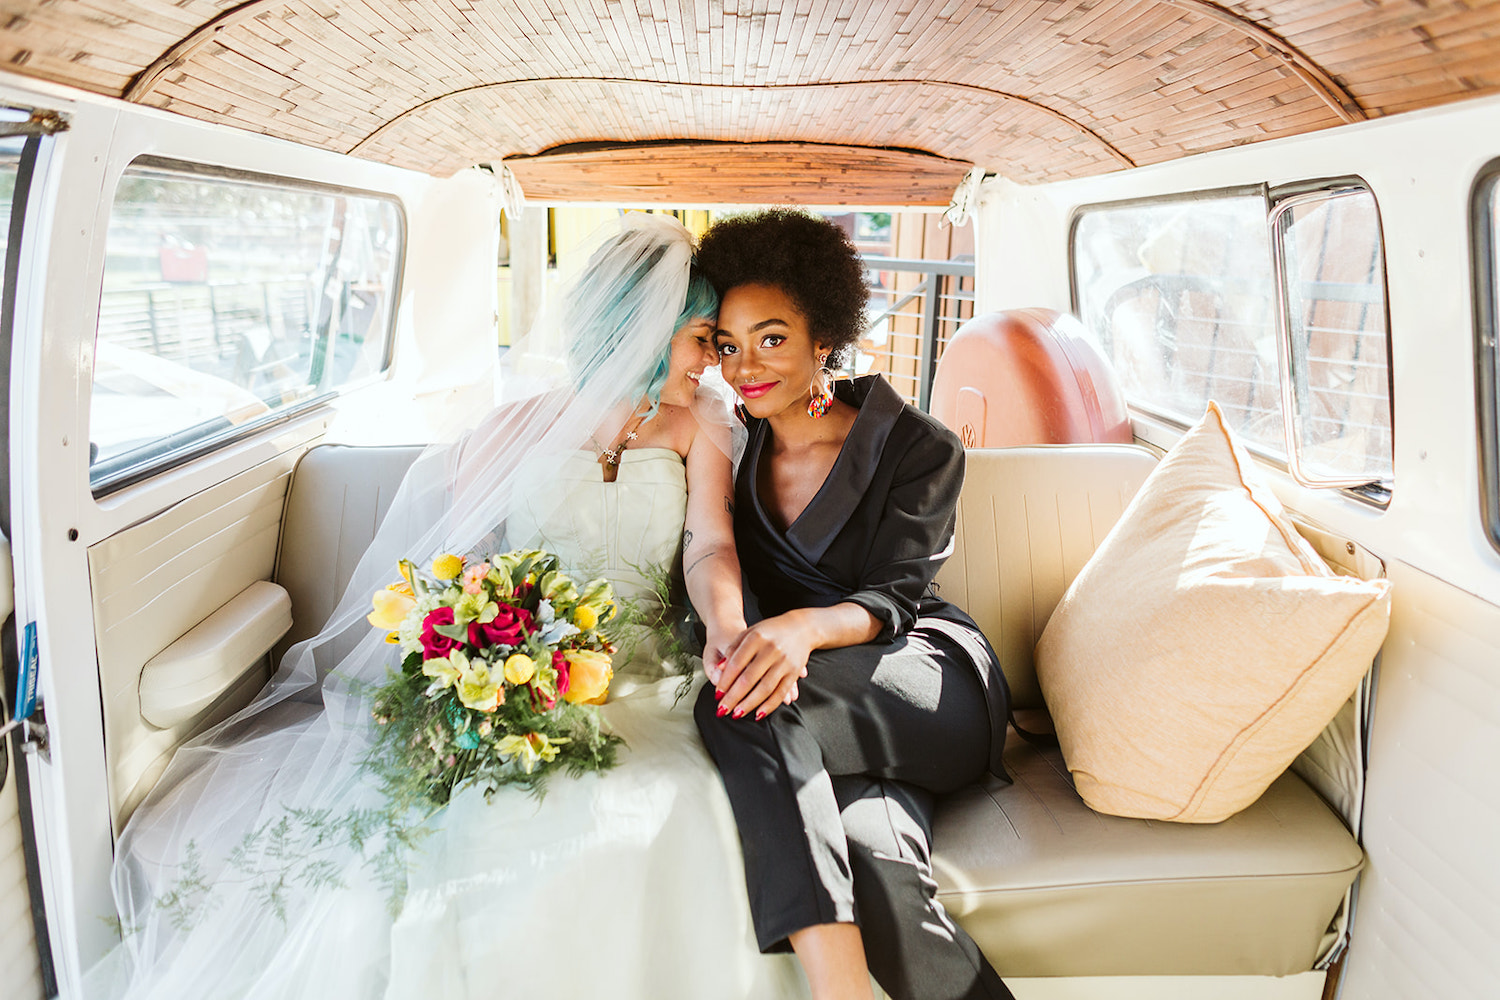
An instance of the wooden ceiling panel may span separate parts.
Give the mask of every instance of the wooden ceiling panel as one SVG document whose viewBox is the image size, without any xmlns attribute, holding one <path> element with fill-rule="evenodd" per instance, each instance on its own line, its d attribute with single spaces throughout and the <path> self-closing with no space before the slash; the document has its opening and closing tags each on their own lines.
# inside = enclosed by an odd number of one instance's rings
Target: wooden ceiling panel
<svg viewBox="0 0 1500 1000">
<path fill-rule="evenodd" d="M 577 142 L 792 142 L 916 150 L 1034 182 L 1095 173 L 1500 91 L 1500 0 L 1011 0 L 861 0 L 806 6 L 656 0 L 651 5 L 567 0 L 5 0 L 0 57 L 13 70 L 304 143 L 444 174 L 477 162 L 532 155 Z"/>
<path fill-rule="evenodd" d="M 879 205 L 882 199 L 909 206 L 944 207 L 972 164 L 918 153 L 853 147 L 795 143 L 637 145 L 509 158 L 505 161 L 528 196 L 544 201 L 567 202 L 598 200 L 601 189 L 620 202 L 694 204 L 734 201 L 763 204 L 837 205 Z"/>
<path fill-rule="evenodd" d="M 433 102 L 393 122 L 355 151 L 361 155 L 441 174 L 476 161 L 497 161 L 515 153 L 583 142 L 645 142 L 675 139 L 690 129 L 693 139 L 742 143 L 781 141 L 824 143 L 832 131 L 844 146 L 885 147 L 888 136 L 922 126 L 941 144 L 947 158 L 973 163 L 1003 158 L 1024 165 L 1029 180 L 1105 171 L 1126 162 L 1107 143 L 1048 111 L 1015 99 L 953 87 L 878 84 L 749 91 L 676 85 L 569 81 L 502 85 L 474 90 Z M 563 123 L 551 119 L 549 108 L 574 108 L 573 117 Z"/>
</svg>

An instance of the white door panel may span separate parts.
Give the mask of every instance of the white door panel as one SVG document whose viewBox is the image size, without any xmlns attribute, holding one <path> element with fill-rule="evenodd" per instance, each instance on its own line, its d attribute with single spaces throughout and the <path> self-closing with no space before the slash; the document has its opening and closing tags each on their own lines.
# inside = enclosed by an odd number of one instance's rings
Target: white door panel
<svg viewBox="0 0 1500 1000">
<path fill-rule="evenodd" d="M 1384 649 L 1373 718 L 1363 837 L 1369 860 L 1361 881 L 1343 1000 L 1440 997 L 1446 1000 L 1495 997 L 1498 982 L 1493 944 L 1500 936 L 1500 867 L 1494 862 L 1500 818 L 1496 805 L 1494 768 L 1500 745 L 1500 608 L 1397 561 L 1387 567 L 1393 586 L 1392 624 Z"/>
<path fill-rule="evenodd" d="M 103 697 L 112 821 L 117 834 L 179 744 L 210 722 L 244 706 L 269 676 L 265 663 L 233 684 L 232 689 L 205 712 L 169 728 L 159 728 L 142 717 L 140 683 L 144 665 L 257 581 L 268 581 L 273 571 L 288 478 L 303 448 L 297 447 L 177 504 L 153 518 L 88 547 L 100 689 Z"/>
</svg>

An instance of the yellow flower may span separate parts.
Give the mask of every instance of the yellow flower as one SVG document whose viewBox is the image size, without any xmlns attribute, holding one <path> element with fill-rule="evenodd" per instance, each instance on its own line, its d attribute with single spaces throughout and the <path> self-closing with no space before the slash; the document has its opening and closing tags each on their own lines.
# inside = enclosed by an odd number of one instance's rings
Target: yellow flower
<svg viewBox="0 0 1500 1000">
<path fill-rule="evenodd" d="M 512 655 L 505 660 L 503 667 L 504 678 L 513 685 L 518 685 L 526 683 L 531 680 L 536 671 L 536 664 L 531 658 L 523 654 L 518 653 Z"/>
<path fill-rule="evenodd" d="M 403 584 L 394 584 L 386 589 L 377 592 L 372 596 L 373 612 L 366 618 L 374 627 L 390 631 L 398 628 L 407 615 L 416 605 L 415 597 L 401 591 Z"/>
<path fill-rule="evenodd" d="M 491 674 L 488 665 L 483 661 L 472 661 L 459 680 L 458 689 L 459 699 L 466 707 L 485 712 L 494 712 L 505 698 L 500 677 Z"/>
<path fill-rule="evenodd" d="M 456 683 L 469 664 L 466 654 L 461 650 L 455 650 L 448 656 L 424 660 L 422 664 L 422 673 L 434 679 L 436 688 L 445 689 Z"/>
<path fill-rule="evenodd" d="M 574 703 L 602 704 L 608 690 L 609 683 L 613 676 L 610 656 L 604 652 L 592 650 L 568 650 L 564 654 L 569 666 L 569 687 L 564 696 L 567 701 Z"/>
<path fill-rule="evenodd" d="M 581 605 L 575 608 L 573 616 L 574 622 L 579 628 L 586 631 L 594 628 L 598 623 L 598 613 L 588 605 Z"/>
<path fill-rule="evenodd" d="M 608 621 L 613 617 L 617 610 L 611 585 L 603 578 L 593 580 L 586 585 L 578 604 L 578 609 L 587 608 L 594 613 L 596 621 Z M 577 610 L 575 609 L 574 618 L 577 623 Z M 579 621 L 580 627 L 584 627 Z"/>
<path fill-rule="evenodd" d="M 463 570 L 463 561 L 459 556 L 451 554 L 443 554 L 434 559 L 431 569 L 433 576 L 440 580 L 452 580 L 458 578 Z"/>
<path fill-rule="evenodd" d="M 557 755 L 561 745 L 570 741 L 565 738 L 550 739 L 544 734 L 533 732 L 524 736 L 516 735 L 509 735 L 500 740 L 497 745 L 497 750 L 502 757 L 507 759 L 514 758 L 519 759 L 526 773 L 530 775 L 537 763 L 550 763 Z"/>
</svg>

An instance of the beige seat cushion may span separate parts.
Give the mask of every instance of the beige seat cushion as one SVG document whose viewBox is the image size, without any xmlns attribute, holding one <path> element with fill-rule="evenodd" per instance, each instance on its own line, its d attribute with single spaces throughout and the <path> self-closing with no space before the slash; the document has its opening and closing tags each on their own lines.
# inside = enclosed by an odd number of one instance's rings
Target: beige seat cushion
<svg viewBox="0 0 1500 1000">
<path fill-rule="evenodd" d="M 964 484 L 958 503 L 953 552 L 935 577 L 941 596 L 966 610 L 997 650 L 1016 709 L 1044 709 L 1034 669 L 1034 650 L 1054 607 L 1157 464 L 1156 454 L 1135 445 L 1065 445 L 968 450 Z"/>
<path fill-rule="evenodd" d="M 1097 815 L 1075 794 L 1058 750 L 1042 751 L 1011 736 L 1005 760 L 1015 784 L 969 787 L 943 802 L 935 820 L 934 847 L 940 899 L 1005 976 L 1208 975 L 1285 975 L 1311 969 L 1326 928 L 1362 864 L 1362 851 L 1335 814 L 1291 771 L 1279 777 L 1256 803 L 1217 826 L 1178 824 Z"/>
<path fill-rule="evenodd" d="M 1325 726 L 1349 697 L 1384 639 L 1389 617 L 1389 582 L 1336 577 L 1296 531 L 1240 446 L 1231 439 L 1216 405 L 1164 458 L 1064 595 L 1042 635 L 1036 654 L 1037 675 L 1078 793 L 1097 812 L 1185 822 L 1218 822 L 1253 803 Z"/>
<path fill-rule="evenodd" d="M 292 644 L 318 633 L 330 616 L 397 491 L 405 473 L 423 449 L 419 446 L 365 446 L 323 445 L 310 449 L 297 464 L 287 494 L 275 580 L 290 594 L 294 626 L 273 651 L 278 662 Z"/>
</svg>

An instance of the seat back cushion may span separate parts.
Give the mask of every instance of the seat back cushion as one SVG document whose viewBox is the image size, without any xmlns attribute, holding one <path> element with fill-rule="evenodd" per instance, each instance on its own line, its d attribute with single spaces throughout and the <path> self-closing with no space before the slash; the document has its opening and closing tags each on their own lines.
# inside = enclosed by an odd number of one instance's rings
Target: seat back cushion
<svg viewBox="0 0 1500 1000">
<path fill-rule="evenodd" d="M 1036 649 L 1037 675 L 1078 793 L 1096 812 L 1186 822 L 1218 822 L 1250 804 L 1324 728 L 1352 694 L 1384 638 L 1389 619 L 1389 582 L 1336 576 L 1297 532 L 1241 447 L 1231 437 L 1215 404 L 1164 458 L 1059 602 Z"/>
<path fill-rule="evenodd" d="M 406 471 L 422 450 L 421 446 L 362 446 L 322 445 L 309 450 L 297 464 L 288 491 L 275 579 L 290 593 L 294 625 L 275 649 L 277 661 L 293 643 L 317 634 L 331 614 L 391 502 Z"/>
<path fill-rule="evenodd" d="M 1075 445 L 971 450 L 967 452 L 966 475 L 957 510 L 954 552 L 935 577 L 940 594 L 973 617 L 997 650 L 1009 684 L 1013 703 L 1019 709 L 1041 709 L 1042 699 L 1033 668 L 1033 649 L 1054 607 L 1158 462 L 1149 450 L 1131 445 Z"/>
</svg>

